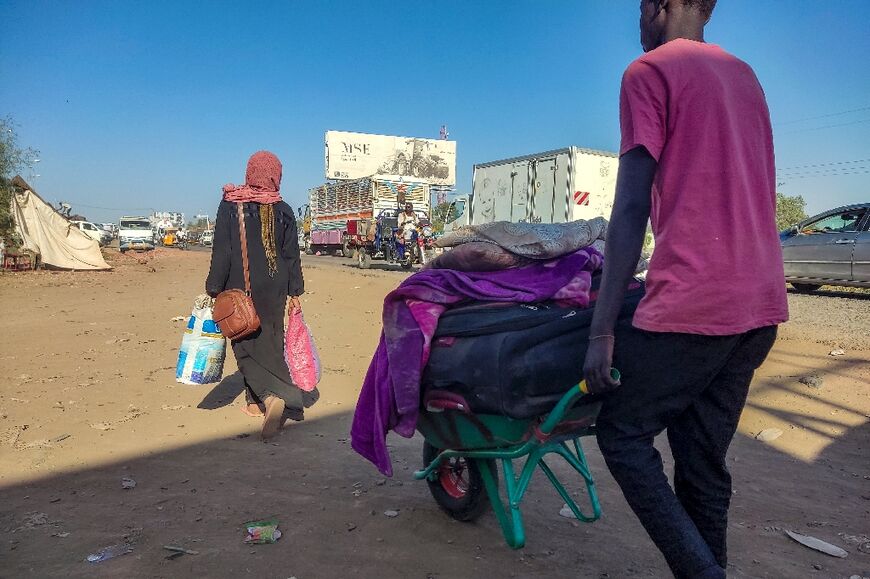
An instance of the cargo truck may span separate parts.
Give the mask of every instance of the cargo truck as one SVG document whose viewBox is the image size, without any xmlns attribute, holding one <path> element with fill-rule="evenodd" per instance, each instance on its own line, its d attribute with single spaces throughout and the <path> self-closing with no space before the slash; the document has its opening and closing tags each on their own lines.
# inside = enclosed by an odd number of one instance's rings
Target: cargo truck
<svg viewBox="0 0 870 579">
<path fill-rule="evenodd" d="M 445 233 L 464 225 L 473 225 L 495 221 L 543 223 L 559 223 L 602 216 L 609 219 L 613 205 L 618 164 L 618 154 L 573 147 L 474 165 L 471 195 L 456 197 L 451 204 L 445 229 Z"/>
<path fill-rule="evenodd" d="M 430 189 L 428 184 L 397 181 L 369 177 L 353 180 L 331 182 L 309 190 L 309 205 L 299 211 L 303 221 L 302 244 L 306 253 L 323 253 L 334 254 L 340 251 L 346 257 L 351 257 L 358 246 L 364 243 L 374 221 L 383 211 L 400 209 L 408 202 L 413 203 L 416 211 L 430 215 Z"/>
</svg>

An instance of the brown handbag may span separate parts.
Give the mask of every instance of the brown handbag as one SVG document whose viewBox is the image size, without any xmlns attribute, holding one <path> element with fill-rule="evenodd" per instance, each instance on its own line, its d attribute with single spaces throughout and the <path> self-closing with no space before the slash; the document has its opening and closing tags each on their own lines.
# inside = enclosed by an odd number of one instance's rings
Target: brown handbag
<svg viewBox="0 0 870 579">
<path fill-rule="evenodd" d="M 255 309 L 251 294 L 245 222 L 242 202 L 237 205 L 245 286 L 245 290 L 231 289 L 223 291 L 216 297 L 213 309 L 213 319 L 218 325 L 223 335 L 231 340 L 238 340 L 251 334 L 260 328 L 260 320 Z"/>
</svg>

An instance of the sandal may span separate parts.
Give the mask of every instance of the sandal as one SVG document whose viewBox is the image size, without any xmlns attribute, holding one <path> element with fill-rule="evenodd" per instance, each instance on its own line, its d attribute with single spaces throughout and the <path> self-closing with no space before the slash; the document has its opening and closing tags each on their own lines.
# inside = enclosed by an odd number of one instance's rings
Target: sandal
<svg viewBox="0 0 870 579">
<path fill-rule="evenodd" d="M 282 425 L 285 406 L 284 400 L 275 396 L 270 396 L 264 401 L 266 409 L 261 435 L 262 440 L 267 440 L 272 438 L 277 435 Z"/>
</svg>

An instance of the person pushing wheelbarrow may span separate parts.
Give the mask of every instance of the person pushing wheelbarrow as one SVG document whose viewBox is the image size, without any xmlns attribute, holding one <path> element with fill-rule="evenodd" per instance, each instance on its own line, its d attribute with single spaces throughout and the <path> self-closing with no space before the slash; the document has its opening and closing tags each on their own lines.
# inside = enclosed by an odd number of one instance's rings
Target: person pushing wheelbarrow
<svg viewBox="0 0 870 579">
<path fill-rule="evenodd" d="M 788 319 L 782 257 L 775 221 L 775 168 L 770 117 L 762 88 L 750 66 L 704 39 L 704 28 L 713 13 L 716 0 L 641 0 L 640 31 L 644 53 L 624 73 L 620 96 L 621 144 L 616 196 L 606 246 L 607 262 L 592 325 L 584 372 L 591 393 L 609 392 L 597 421 L 597 440 L 607 464 L 631 506 L 677 578 L 725 578 L 727 562 L 726 529 L 732 489 L 725 458 L 743 408 L 754 371 L 762 364 L 774 343 L 778 324 Z M 648 219 L 652 225 L 656 246 L 647 277 L 646 293 L 633 317 L 633 328 L 614 333 L 624 293 L 638 261 Z M 653 446 L 654 437 L 666 430 L 674 461 L 674 487 L 669 486 L 659 454 Z M 619 368 L 620 380 L 612 379 L 609 368 Z"/>
</svg>

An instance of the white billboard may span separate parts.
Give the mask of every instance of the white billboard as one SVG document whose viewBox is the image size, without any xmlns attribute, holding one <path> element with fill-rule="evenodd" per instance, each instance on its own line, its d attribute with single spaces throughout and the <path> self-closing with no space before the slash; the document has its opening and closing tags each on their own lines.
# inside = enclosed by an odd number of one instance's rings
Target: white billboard
<svg viewBox="0 0 870 579">
<path fill-rule="evenodd" d="M 375 176 L 389 179 L 410 181 L 449 186 L 455 185 L 456 160 L 456 142 L 452 141 L 377 135 L 337 131 L 326 131 L 326 178 L 331 179 L 352 179 Z"/>
</svg>

